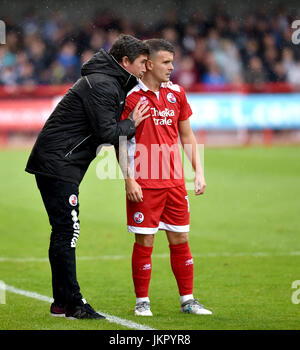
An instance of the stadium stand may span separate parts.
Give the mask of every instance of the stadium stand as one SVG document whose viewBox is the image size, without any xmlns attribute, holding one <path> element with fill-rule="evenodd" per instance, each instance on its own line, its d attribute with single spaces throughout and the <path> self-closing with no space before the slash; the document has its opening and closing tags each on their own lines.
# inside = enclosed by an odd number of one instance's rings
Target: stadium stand
<svg viewBox="0 0 300 350">
<path fill-rule="evenodd" d="M 169 11 L 160 19 L 148 26 L 136 20 L 120 16 L 110 10 L 103 10 L 92 18 L 75 24 L 69 20 L 67 14 L 62 11 L 53 12 L 51 16 L 42 20 L 38 11 L 29 11 L 21 22 L 10 17 L 5 19 L 6 27 L 6 45 L 0 45 L 0 101 L 3 113 L 0 122 L 0 144 L 6 145 L 9 134 L 23 130 L 34 133 L 41 127 L 56 100 L 55 96 L 60 96 L 80 77 L 80 66 L 101 48 L 108 50 L 115 39 L 121 32 L 134 35 L 141 39 L 156 37 L 162 37 L 170 41 L 175 45 L 176 51 L 172 81 L 181 85 L 190 93 L 239 93 L 243 94 L 260 93 L 270 94 L 279 93 L 295 93 L 300 91 L 300 45 L 294 45 L 291 39 L 293 32 L 291 24 L 296 19 L 282 5 L 270 14 L 262 9 L 248 13 L 242 20 L 216 8 L 209 12 L 196 11 L 188 18 L 183 18 L 175 11 Z M 269 144 L 272 140 L 274 126 L 265 127 L 264 139 Z M 247 135 L 242 143 L 246 143 L 250 140 Z M 19 99 L 13 111 L 10 107 Z M 40 114 L 39 120 L 35 114 Z"/>
</svg>

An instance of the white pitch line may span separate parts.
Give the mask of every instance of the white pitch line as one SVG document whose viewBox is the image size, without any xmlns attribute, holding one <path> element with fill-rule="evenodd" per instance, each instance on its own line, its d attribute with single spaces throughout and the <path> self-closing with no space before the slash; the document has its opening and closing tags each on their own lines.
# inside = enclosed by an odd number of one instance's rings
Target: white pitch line
<svg viewBox="0 0 300 350">
<path fill-rule="evenodd" d="M 264 257 L 287 256 L 300 256 L 300 251 L 293 251 L 291 252 L 240 252 L 232 253 L 228 252 L 210 253 L 195 253 L 191 255 L 196 258 L 222 257 Z M 101 260 L 115 260 L 130 259 L 131 255 L 102 255 L 98 256 L 77 256 L 76 260 L 86 261 Z M 0 257 L 0 262 L 13 262 L 17 263 L 34 262 L 47 262 L 50 260 L 46 258 L 27 257 L 29 258 Z M 163 254 L 153 254 L 151 258 L 169 258 L 168 252 Z"/>
<path fill-rule="evenodd" d="M 155 329 L 142 324 L 137 323 L 132 321 L 120 318 L 119 317 L 98 311 L 101 314 L 105 316 L 107 321 L 118 324 L 131 329 L 140 330 L 155 330 Z M 5 290 L 9 292 L 27 297 L 46 302 L 51 303 L 53 302 L 53 298 L 39 294 L 35 292 L 28 291 L 16 288 L 17 287 L 6 285 L 5 283 Z"/>
</svg>

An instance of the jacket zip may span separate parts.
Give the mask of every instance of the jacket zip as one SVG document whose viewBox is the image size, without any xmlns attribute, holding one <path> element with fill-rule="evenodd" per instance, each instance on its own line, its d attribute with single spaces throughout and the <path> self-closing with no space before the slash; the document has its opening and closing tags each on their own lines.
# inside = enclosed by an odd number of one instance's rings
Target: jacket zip
<svg viewBox="0 0 300 350">
<path fill-rule="evenodd" d="M 86 75 L 85 78 L 90 88 L 92 89 L 92 87 Z"/>
<path fill-rule="evenodd" d="M 124 70 L 129 74 L 129 76 L 124 86 L 125 87 L 126 87 L 128 83 L 132 76 L 135 76 L 132 74 L 117 61 L 114 57 L 115 56 L 110 55 L 115 62 Z"/>
<path fill-rule="evenodd" d="M 86 137 L 79 143 L 70 150 L 65 156 L 66 157 L 69 155 L 71 155 L 73 151 L 77 148 L 85 141 L 93 135 L 91 134 Z"/>
</svg>

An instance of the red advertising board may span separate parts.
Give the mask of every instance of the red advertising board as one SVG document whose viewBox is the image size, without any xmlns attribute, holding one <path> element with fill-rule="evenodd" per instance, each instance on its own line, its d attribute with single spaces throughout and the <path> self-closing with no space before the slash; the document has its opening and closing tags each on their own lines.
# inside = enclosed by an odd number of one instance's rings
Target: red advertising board
<svg viewBox="0 0 300 350">
<path fill-rule="evenodd" d="M 57 104 L 61 97 L 57 97 L 55 98 L 48 98 L 4 99 L 0 99 L 0 131 L 4 132 L 15 131 L 39 131 L 43 126 L 45 122 L 52 112 Z"/>
</svg>

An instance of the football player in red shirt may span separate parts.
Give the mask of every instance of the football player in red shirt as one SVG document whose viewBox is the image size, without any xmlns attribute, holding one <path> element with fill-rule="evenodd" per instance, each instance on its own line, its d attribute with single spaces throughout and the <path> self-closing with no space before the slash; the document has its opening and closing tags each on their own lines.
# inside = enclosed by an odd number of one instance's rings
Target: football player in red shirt
<svg viewBox="0 0 300 350">
<path fill-rule="evenodd" d="M 189 118 L 193 113 L 187 101 L 185 93 L 182 87 L 170 82 L 170 76 L 173 69 L 174 48 L 168 41 L 161 39 L 151 39 L 146 41 L 150 50 L 150 55 L 146 65 L 147 70 L 139 84 L 128 93 L 122 119 L 128 118 L 134 109 L 145 109 L 146 105 L 151 117 L 144 120 L 137 129 L 135 137 L 128 141 L 128 167 L 126 175 L 127 215 L 128 231 L 135 234 L 135 240 L 132 256 L 132 273 L 136 296 L 135 315 L 152 316 L 148 293 L 152 267 L 151 258 L 155 233 L 159 230 L 165 230 L 169 242 L 171 266 L 178 285 L 181 306 L 180 312 L 207 315 L 212 312 L 204 308 L 193 296 L 193 260 L 188 243 L 189 221 L 189 205 L 180 156 L 178 141 L 178 135 L 195 171 L 194 189 L 197 196 L 204 193 L 206 185 L 202 169 L 196 140 L 190 125 Z"/>
</svg>

